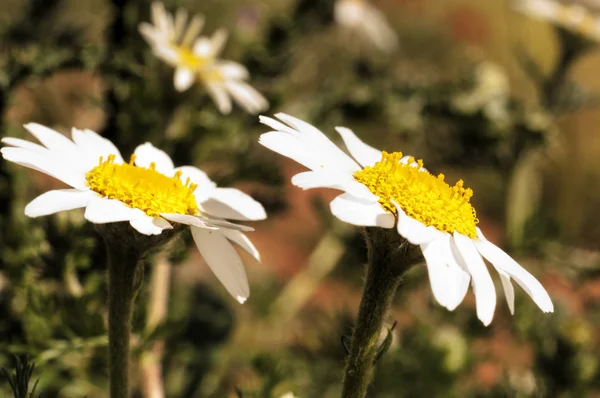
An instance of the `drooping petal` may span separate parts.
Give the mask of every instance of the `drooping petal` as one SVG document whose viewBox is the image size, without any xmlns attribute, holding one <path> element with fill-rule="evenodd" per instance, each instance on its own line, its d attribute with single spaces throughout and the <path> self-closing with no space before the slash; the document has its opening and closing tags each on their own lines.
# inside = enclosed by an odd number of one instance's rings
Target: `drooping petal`
<svg viewBox="0 0 600 398">
<path fill-rule="evenodd" d="M 205 87 L 208 93 L 211 97 L 217 106 L 220 112 L 225 115 L 231 113 L 232 107 L 231 99 L 228 94 L 225 88 L 221 84 L 213 82 L 205 82 Z"/>
<path fill-rule="evenodd" d="M 190 69 L 183 67 L 179 67 L 175 70 L 174 79 L 174 86 L 177 91 L 182 92 L 188 90 L 193 84 L 195 79 L 194 74 Z"/>
<path fill-rule="evenodd" d="M 47 192 L 39 196 L 29 203 L 25 208 L 25 215 L 33 218 L 52 214 L 63 211 L 86 207 L 90 201 L 98 195 L 93 192 L 88 190 L 84 191 L 76 189 L 62 189 Z"/>
<path fill-rule="evenodd" d="M 511 281 L 509 274 L 501 270 L 497 270 L 501 279 L 501 282 L 505 296 L 511 315 L 514 315 L 514 288 Z"/>
<path fill-rule="evenodd" d="M 243 249 L 259 262 L 261 261 L 259 252 L 250 240 L 246 235 L 239 231 L 232 230 L 226 229 L 221 229 L 220 231 L 226 238 L 235 243 Z"/>
<path fill-rule="evenodd" d="M 482 258 L 471 239 L 455 231 L 454 236 L 454 242 L 463 260 L 467 267 L 468 271 L 471 275 L 474 286 L 474 291 L 476 298 L 476 305 L 478 317 L 486 327 L 490 324 L 493 317 L 496 304 L 496 294 L 493 282 Z"/>
<path fill-rule="evenodd" d="M 393 214 L 384 210 L 378 202 L 366 202 L 346 193 L 335 198 L 330 204 L 332 214 L 342 221 L 355 225 L 362 226 L 376 226 L 384 228 L 394 228 L 395 219 Z"/>
<path fill-rule="evenodd" d="M 446 242 L 442 239 L 436 239 L 428 243 L 420 245 L 426 262 L 432 291 L 437 302 L 441 305 L 449 309 L 454 302 L 455 291 L 459 290 L 450 276 L 450 271 L 446 264 L 446 259 L 444 255 L 444 245 Z"/>
<path fill-rule="evenodd" d="M 215 229 L 215 228 L 209 226 L 202 220 L 196 216 L 182 214 L 172 213 L 160 213 L 161 217 L 173 222 L 181 224 L 188 225 L 200 228 Z"/>
<path fill-rule="evenodd" d="M 506 273 L 516 281 L 528 294 L 543 312 L 553 312 L 554 307 L 550 297 L 539 281 L 507 254 L 499 248 L 484 238 L 480 231 L 478 231 L 480 239 L 474 241 L 477 248 L 482 255 L 497 269 Z"/>
<path fill-rule="evenodd" d="M 447 307 L 451 312 L 458 307 L 466 295 L 471 279 L 466 266 L 459 255 L 455 255 L 452 249 L 452 240 L 451 235 L 447 233 L 443 233 L 442 236 L 444 243 L 441 248 L 442 254 L 448 267 L 448 277 L 454 287 Z M 459 264 L 460 261 L 464 264 Z"/>
<path fill-rule="evenodd" d="M 168 154 L 161 150 L 154 147 L 151 143 L 147 142 L 147 143 L 140 145 L 134 150 L 135 157 L 135 166 L 146 168 L 150 167 L 151 163 L 154 163 L 156 171 L 168 176 L 172 176 L 174 173 L 174 165 Z"/>
<path fill-rule="evenodd" d="M 88 221 L 98 224 L 129 221 L 140 218 L 145 214 L 140 210 L 129 207 L 119 200 L 103 198 L 96 196 L 90 200 L 86 208 L 84 216 Z"/>
<path fill-rule="evenodd" d="M 370 166 L 378 162 L 382 159 L 382 152 L 366 144 L 358 138 L 352 130 L 344 127 L 336 127 L 336 129 L 341 136 L 350 153 L 363 167 Z"/>
<path fill-rule="evenodd" d="M 209 198 L 201 203 L 202 209 L 209 214 L 218 217 L 237 220 L 262 220 L 266 218 L 266 213 L 262 205 L 251 197 L 243 192 L 233 188 L 216 188 L 210 194 Z"/>
<path fill-rule="evenodd" d="M 192 227 L 191 230 L 193 238 L 203 258 L 226 289 L 238 302 L 243 303 L 246 301 L 250 293 L 246 273 L 242 262 L 238 254 L 226 237 L 222 235 L 219 231 L 213 231 Z"/>
<path fill-rule="evenodd" d="M 411 243 L 417 245 L 427 244 L 440 236 L 441 232 L 434 227 L 425 225 L 419 221 L 407 215 L 396 202 L 392 201 L 397 210 L 398 219 L 397 228 L 399 234 L 405 238 Z"/>
<path fill-rule="evenodd" d="M 160 217 L 151 217 L 144 214 L 144 216 L 130 221 L 130 225 L 140 233 L 146 235 L 157 235 L 161 234 L 164 229 L 172 229 L 173 227 L 167 221 Z"/>
<path fill-rule="evenodd" d="M 230 81 L 226 80 L 224 84 L 228 91 L 237 103 L 239 105 L 247 112 L 252 114 L 256 114 L 269 108 L 269 104 L 267 99 L 255 89 L 247 83 L 239 81 Z"/>
</svg>

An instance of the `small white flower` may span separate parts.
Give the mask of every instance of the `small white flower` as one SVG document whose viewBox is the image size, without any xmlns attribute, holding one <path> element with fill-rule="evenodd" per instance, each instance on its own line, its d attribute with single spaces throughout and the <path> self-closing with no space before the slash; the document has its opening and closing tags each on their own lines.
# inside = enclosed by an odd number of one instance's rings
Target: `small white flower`
<svg viewBox="0 0 600 398">
<path fill-rule="evenodd" d="M 338 24 L 354 30 L 364 36 L 382 51 L 390 52 L 396 48 L 398 44 L 397 35 L 387 21 L 384 14 L 365 0 L 337 0 L 334 9 L 334 15 L 335 19 Z"/>
<path fill-rule="evenodd" d="M 600 40 L 600 19 L 598 16 L 598 3 L 594 0 L 590 1 L 578 0 L 573 0 L 567 3 L 556 0 L 518 0 L 513 2 L 513 6 L 515 10 L 533 17 L 551 22 L 576 32 L 594 40 Z M 591 6 L 595 4 L 595 8 Z"/>
<path fill-rule="evenodd" d="M 466 114 L 472 114 L 481 110 L 487 118 L 502 126 L 506 126 L 510 121 L 510 116 L 508 110 L 508 105 L 510 92 L 510 88 L 508 78 L 503 68 L 491 62 L 483 62 L 476 67 L 474 75 L 474 85 L 472 89 L 458 94 L 452 99 L 452 105 L 458 110 Z"/>
<path fill-rule="evenodd" d="M 226 42 L 228 34 L 224 29 L 219 29 L 209 38 L 199 36 L 204 23 L 203 17 L 195 16 L 187 26 L 188 15 L 185 10 L 179 9 L 174 17 L 166 11 L 162 3 L 154 2 L 152 6 L 152 18 L 153 24 L 141 23 L 139 28 L 140 32 L 152 48 L 155 55 L 175 69 L 174 82 L 175 89 L 181 92 L 188 90 L 197 80 L 203 84 L 217 105 L 221 113 L 226 114 L 230 113 L 232 108 L 231 99 L 235 100 L 242 108 L 251 113 L 257 113 L 268 109 L 268 101 L 256 90 L 246 82 L 249 78 L 249 73 L 243 65 L 230 61 L 226 61 L 219 59 Z"/>
<path fill-rule="evenodd" d="M 452 187 L 445 183 L 443 175 L 433 176 L 423 167 L 422 162 L 396 152 L 390 154 L 371 147 L 361 141 L 351 130 L 341 127 L 336 128 L 353 158 L 348 156 L 316 128 L 300 120 L 284 114 L 276 114 L 279 121 L 261 115 L 261 122 L 275 130 L 261 135 L 259 142 L 264 146 L 296 161 L 311 170 L 295 175 L 292 179 L 293 184 L 303 189 L 318 188 L 334 188 L 345 192 L 331 202 L 330 207 L 333 215 L 345 222 L 355 225 L 398 229 L 398 233 L 411 243 L 420 246 L 427 265 L 433 295 L 440 304 L 452 311 L 462 302 L 471 282 L 476 298 L 477 316 L 487 326 L 492 320 L 496 304 L 495 288 L 483 258 L 487 259 L 499 273 L 510 311 L 514 312 L 514 293 L 511 277 L 515 280 L 544 312 L 553 312 L 553 304 L 548 294 L 537 280 L 502 250 L 487 240 L 476 226 L 478 221 L 470 202 L 472 191 L 463 187 L 462 179 Z"/>
<path fill-rule="evenodd" d="M 72 141 L 56 131 L 31 122 L 24 127 L 39 140 L 42 145 L 16 138 L 3 138 L 2 142 L 8 145 L 0 150 L 4 159 L 49 175 L 69 185 L 70 189 L 53 190 L 40 195 L 26 206 L 25 214 L 31 218 L 79 208 L 85 208 L 84 218 L 96 224 L 127 222 L 142 235 L 159 235 L 164 230 L 173 228 L 172 223 L 189 225 L 194 241 L 205 260 L 230 294 L 242 303 L 249 297 L 249 289 L 246 274 L 241 260 L 231 243 L 235 243 L 260 262 L 259 253 L 243 232 L 254 230 L 249 227 L 232 223 L 224 219 L 241 220 L 261 220 L 267 217 L 261 204 L 239 190 L 231 188 L 219 188 L 200 169 L 190 166 L 175 167 L 170 157 L 164 152 L 147 143 L 137 147 L 129 163 L 125 163 L 118 149 L 108 140 L 89 130 L 72 129 Z"/>
</svg>

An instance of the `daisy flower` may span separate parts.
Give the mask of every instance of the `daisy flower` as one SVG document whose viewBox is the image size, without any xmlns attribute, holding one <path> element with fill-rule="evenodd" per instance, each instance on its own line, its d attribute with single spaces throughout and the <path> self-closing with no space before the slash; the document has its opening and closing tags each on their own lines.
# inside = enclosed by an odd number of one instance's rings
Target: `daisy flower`
<svg viewBox="0 0 600 398">
<path fill-rule="evenodd" d="M 169 156 L 147 142 L 137 147 L 129 162 L 124 161 L 118 149 L 108 140 L 89 130 L 72 129 L 72 141 L 54 130 L 38 124 L 32 123 L 24 126 L 42 145 L 16 138 L 3 138 L 2 142 L 8 145 L 0 150 L 4 159 L 41 172 L 60 180 L 72 188 L 49 191 L 34 199 L 25 207 L 25 214 L 30 217 L 38 217 L 72 209 L 85 208 L 84 219 L 97 224 L 127 222 L 142 235 L 158 235 L 175 224 L 184 224 L 190 227 L 194 242 L 207 263 L 231 295 L 242 303 L 249 297 L 249 287 L 242 262 L 231 242 L 235 243 L 260 262 L 259 253 L 243 232 L 254 230 L 249 227 L 232 223 L 224 219 L 241 220 L 261 220 L 267 217 L 261 204 L 239 190 L 231 188 L 219 188 L 200 169 L 190 166 L 175 167 Z"/>
<path fill-rule="evenodd" d="M 426 262 L 433 295 L 438 303 L 452 311 L 462 302 L 471 282 L 475 293 L 478 318 L 487 326 L 492 320 L 496 304 L 496 294 L 493 282 L 483 259 L 488 260 L 498 272 L 510 311 L 514 313 L 514 292 L 511 279 L 515 280 L 544 312 L 553 312 L 553 305 L 548 294 L 539 282 L 507 254 L 485 238 L 477 225 L 476 213 L 470 202 L 473 191 L 464 187 L 461 179 L 453 187 L 446 183 L 442 174 L 434 176 L 423 167 L 423 162 L 397 152 L 382 152 L 363 143 L 351 130 L 341 127 L 336 128 L 352 157 L 343 152 L 319 130 L 305 122 L 285 114 L 276 114 L 279 121 L 261 115 L 261 122 L 275 130 L 261 135 L 259 142 L 265 147 L 290 158 L 310 169 L 294 176 L 291 183 L 301 188 L 331 188 L 345 191 L 329 204 L 333 215 L 345 222 L 359 226 L 393 228 L 411 244 L 420 246 Z"/>
<path fill-rule="evenodd" d="M 187 90 L 197 81 L 201 82 L 215 102 L 220 112 L 224 114 L 230 113 L 232 108 L 232 99 L 236 102 L 246 111 L 250 113 L 257 113 L 268 109 L 268 101 L 256 90 L 246 82 L 249 78 L 249 74 L 246 68 L 239 63 L 219 59 L 226 42 L 228 34 L 224 29 L 219 29 L 209 38 L 199 36 L 205 20 L 199 16 L 194 16 L 188 26 L 188 16 L 185 10 L 179 8 L 174 17 L 166 11 L 162 3 L 154 2 L 152 6 L 152 24 L 146 23 L 141 23 L 139 29 L 141 34 L 152 48 L 155 55 L 175 69 L 174 84 L 176 90 L 182 92 Z"/>
<path fill-rule="evenodd" d="M 551 22 L 568 29 L 576 32 L 594 40 L 600 40 L 600 20 L 598 16 L 599 7 L 597 1 L 583 0 L 560 1 L 556 0 L 521 0 L 513 2 L 513 6 L 515 10 L 533 17 Z"/>
<path fill-rule="evenodd" d="M 334 16 L 335 20 L 339 25 L 347 27 L 356 31 L 368 39 L 378 48 L 383 51 L 389 52 L 396 48 L 397 44 L 397 38 L 396 34 L 387 21 L 384 14 L 379 10 L 373 6 L 366 0 L 337 0 L 334 7 Z"/>
</svg>

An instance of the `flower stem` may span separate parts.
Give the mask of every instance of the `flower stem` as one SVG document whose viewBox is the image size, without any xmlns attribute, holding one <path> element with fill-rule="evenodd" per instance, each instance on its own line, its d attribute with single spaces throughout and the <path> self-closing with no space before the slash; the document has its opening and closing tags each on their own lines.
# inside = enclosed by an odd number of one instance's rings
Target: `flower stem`
<svg viewBox="0 0 600 398">
<path fill-rule="evenodd" d="M 131 326 L 134 300 L 143 279 L 143 266 L 139 252 L 130 250 L 123 246 L 111 244 L 107 245 L 108 261 L 108 291 L 109 295 L 108 300 L 109 313 L 108 318 L 109 358 L 110 398 L 127 398 L 129 393 L 129 361 Z"/>
<path fill-rule="evenodd" d="M 361 301 L 356 325 L 353 332 L 349 354 L 344 373 L 342 398 L 364 398 L 373 375 L 374 362 L 378 349 L 378 343 L 385 317 L 390 307 L 394 296 L 404 273 L 413 263 L 406 242 L 399 245 L 389 238 L 390 233 L 380 228 L 367 228 L 365 235 L 368 251 L 368 262 L 365 285 Z M 391 232 L 397 235 L 396 230 Z"/>
</svg>

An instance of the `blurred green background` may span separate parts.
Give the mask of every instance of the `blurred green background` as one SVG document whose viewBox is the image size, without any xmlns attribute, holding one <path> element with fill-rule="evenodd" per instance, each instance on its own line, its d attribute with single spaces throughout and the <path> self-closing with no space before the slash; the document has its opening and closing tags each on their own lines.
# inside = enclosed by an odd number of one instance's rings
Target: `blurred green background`
<svg viewBox="0 0 600 398">
<path fill-rule="evenodd" d="M 334 22 L 334 0 L 166 0 L 169 12 L 181 7 L 206 16 L 205 35 L 223 26 L 231 32 L 224 56 L 248 67 L 252 84 L 270 100 L 272 113 L 285 112 L 314 124 L 335 140 L 334 125 L 347 126 L 375 148 L 414 154 L 434 173 L 444 172 L 447 182 L 462 178 L 472 187 L 480 224 L 488 238 L 506 249 L 548 289 L 557 310 L 545 315 L 519 289 L 513 317 L 500 296 L 493 324 L 486 328 L 476 319 L 472 294 L 452 313 L 433 302 L 425 267 L 413 268 L 398 292 L 387 326 L 397 321 L 392 346 L 378 364 L 370 397 L 600 397 L 600 137 L 599 133 L 600 53 L 591 39 L 515 12 L 506 0 L 373 0 L 397 33 L 400 46 L 391 53 L 380 52 L 364 37 Z M 365 249 L 358 230 L 333 219 L 327 206 L 336 193 L 323 190 L 303 191 L 290 185 L 289 178 L 303 168 L 257 145 L 258 135 L 267 129 L 237 107 L 230 116 L 221 115 L 199 84 L 181 95 L 172 88 L 172 69 L 156 59 L 137 31 L 138 23 L 149 20 L 150 2 L 127 0 L 3 0 L 0 10 L 0 127 L 2 136 L 28 138 L 22 124 L 34 121 L 67 133 L 72 126 L 91 129 L 113 140 L 125 157 L 146 140 L 170 153 L 177 165 L 192 164 L 204 169 L 218 184 L 238 187 L 262 202 L 270 215 L 249 234 L 264 258 L 260 264 L 244 254 L 252 295 L 242 307 L 232 300 L 210 272 L 186 234 L 147 261 L 147 282 L 136 304 L 133 373 L 136 397 L 161 398 L 154 393 L 164 387 L 167 397 L 279 397 L 290 390 L 300 397 L 339 397 L 345 353 L 340 339 L 349 335 L 360 298 Z M 78 210 L 38 219 L 26 219 L 22 209 L 34 196 L 59 185 L 55 180 L 0 160 L 0 366 L 12 371 L 16 354 L 36 362 L 37 393 L 44 397 L 105 397 L 107 385 L 105 253 L 101 239 Z M 7 381 L 0 374 L 0 397 L 12 395 Z"/>
</svg>

